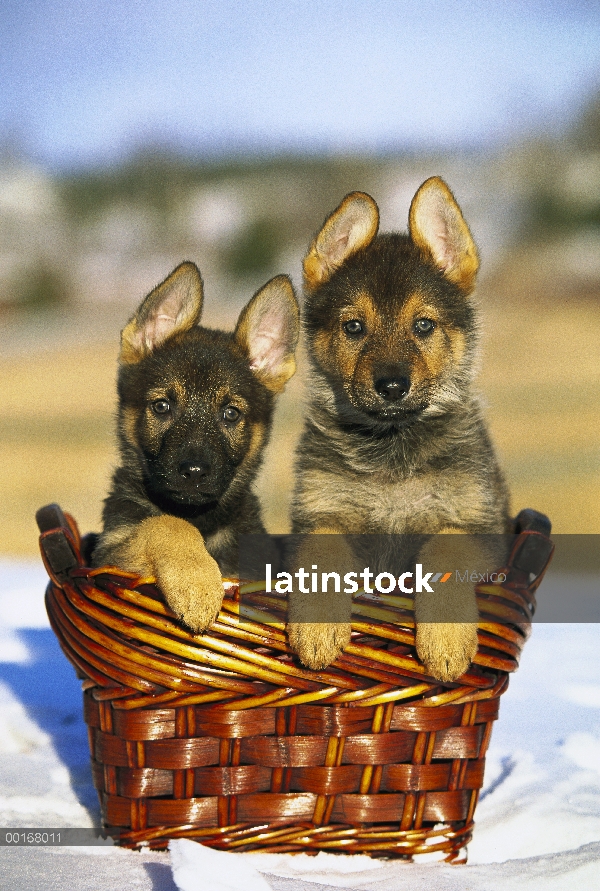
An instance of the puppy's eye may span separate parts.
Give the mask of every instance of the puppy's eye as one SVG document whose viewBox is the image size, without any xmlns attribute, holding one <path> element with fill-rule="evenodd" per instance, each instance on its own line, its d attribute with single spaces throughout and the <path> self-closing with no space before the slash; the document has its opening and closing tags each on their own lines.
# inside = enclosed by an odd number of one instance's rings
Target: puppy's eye
<svg viewBox="0 0 600 891">
<path fill-rule="evenodd" d="M 168 414 L 171 410 L 171 406 L 168 400 L 163 399 L 159 399 L 152 403 L 151 406 L 154 413 L 158 415 L 164 415 Z"/>
<path fill-rule="evenodd" d="M 427 335 L 431 333 L 435 328 L 435 324 L 432 320 L 425 318 L 421 318 L 416 321 L 414 325 L 414 330 L 417 335 Z"/>
<path fill-rule="evenodd" d="M 231 425 L 236 423 L 240 420 L 241 416 L 241 411 L 233 406 L 227 406 L 222 412 L 222 418 L 224 422 Z"/>
<path fill-rule="evenodd" d="M 356 338 L 362 336 L 365 332 L 365 330 L 362 322 L 357 319 L 352 319 L 343 324 L 343 328 L 346 333 L 349 337 Z"/>
</svg>

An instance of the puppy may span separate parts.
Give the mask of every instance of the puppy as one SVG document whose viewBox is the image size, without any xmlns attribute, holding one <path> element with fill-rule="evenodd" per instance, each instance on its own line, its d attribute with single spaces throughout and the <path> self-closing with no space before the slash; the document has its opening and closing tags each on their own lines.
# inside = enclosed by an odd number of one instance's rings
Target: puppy
<svg viewBox="0 0 600 891">
<path fill-rule="evenodd" d="M 471 298 L 479 263 L 472 236 L 450 189 L 435 176 L 421 185 L 410 206 L 408 234 L 378 234 L 379 214 L 375 200 L 363 193 L 350 193 L 324 223 L 304 259 L 305 325 L 312 370 L 307 418 L 298 451 L 292 517 L 294 533 L 368 534 L 421 536 L 417 552 L 404 554 L 405 561 L 418 560 L 425 569 L 454 569 L 449 560 L 475 570 L 497 568 L 505 554 L 484 537 L 433 535 L 437 533 L 505 533 L 508 528 L 508 495 L 473 387 L 477 342 L 476 310 Z M 432 592 L 415 593 L 417 652 L 431 676 L 448 682 L 465 673 L 477 650 L 477 608 L 473 587 L 452 578 Z M 290 622 L 290 642 L 304 664 L 318 669 L 331 663 L 350 639 L 350 623 Z M 303 559 L 315 563 L 324 547 L 331 565 L 331 547 L 305 542 Z M 348 563 L 347 546 L 340 538 L 340 559 Z"/>
<path fill-rule="evenodd" d="M 242 311 L 233 334 L 199 327 L 203 298 L 203 283 L 196 265 L 185 262 L 147 296 L 122 332 L 118 379 L 118 433 L 121 459 L 102 513 L 104 526 L 93 556 L 94 566 L 112 565 L 155 578 L 169 607 L 193 633 L 202 631 L 216 618 L 223 598 L 222 575 L 237 573 L 239 534 L 264 531 L 258 501 L 252 489 L 270 429 L 275 399 L 295 370 L 294 352 L 299 332 L 299 311 L 289 278 L 278 275 L 259 290 Z"/>
</svg>

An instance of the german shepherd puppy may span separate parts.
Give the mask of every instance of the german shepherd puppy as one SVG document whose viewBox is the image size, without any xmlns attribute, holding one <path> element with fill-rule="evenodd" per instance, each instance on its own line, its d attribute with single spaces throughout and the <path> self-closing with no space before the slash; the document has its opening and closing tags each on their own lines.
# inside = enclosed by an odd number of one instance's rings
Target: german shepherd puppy
<svg viewBox="0 0 600 891">
<path fill-rule="evenodd" d="M 508 495 L 473 388 L 477 341 L 476 311 L 471 298 L 479 262 L 470 231 L 448 186 L 435 176 L 419 187 L 410 207 L 408 234 L 378 234 L 379 208 L 368 194 L 350 193 L 324 223 L 304 259 L 305 322 L 312 373 L 308 413 L 298 451 L 292 517 L 293 531 L 300 533 L 399 534 L 425 535 L 417 558 L 427 568 L 444 569 L 444 553 L 461 554 L 462 566 L 497 568 L 504 556 L 468 536 L 446 538 L 432 533 L 505 533 L 508 528 Z M 467 669 L 477 650 L 477 608 L 473 588 L 452 579 L 433 593 L 415 595 L 417 653 L 432 677 L 452 681 Z M 304 664 L 316 668 L 330 664 L 350 639 L 350 624 L 306 623 L 289 624 L 290 642 Z M 320 556 L 313 550 L 305 559 Z"/>
<path fill-rule="evenodd" d="M 264 532 L 258 500 L 252 489 L 270 429 L 275 397 L 295 371 L 294 353 L 299 331 L 299 310 L 290 280 L 285 275 L 274 278 L 256 293 L 241 313 L 233 334 L 199 327 L 203 298 L 203 282 L 196 266 L 188 262 L 181 265 L 147 296 L 122 332 L 118 379 L 118 430 L 121 460 L 103 511 L 104 526 L 92 558 L 95 566 L 112 565 L 155 578 L 171 610 L 194 632 L 202 631 L 216 618 L 223 598 L 222 575 L 237 573 L 238 534 Z"/>
</svg>

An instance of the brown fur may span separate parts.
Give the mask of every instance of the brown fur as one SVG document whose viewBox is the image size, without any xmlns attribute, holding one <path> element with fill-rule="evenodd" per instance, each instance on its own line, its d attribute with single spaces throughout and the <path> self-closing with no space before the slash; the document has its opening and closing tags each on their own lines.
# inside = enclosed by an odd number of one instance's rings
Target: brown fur
<svg viewBox="0 0 600 891">
<path fill-rule="evenodd" d="M 445 183 L 435 176 L 421 186 L 411 204 L 408 235 L 378 235 L 378 205 L 362 192 L 349 195 L 325 223 L 311 245 L 304 262 L 306 304 L 304 318 L 312 367 L 310 401 L 296 466 L 296 484 L 292 511 L 293 531 L 303 533 L 325 532 L 434 535 L 442 532 L 503 533 L 508 525 L 508 497 L 473 386 L 478 337 L 475 310 L 470 298 L 478 265 L 477 251 L 455 199 Z M 449 580 L 438 594 L 416 596 L 417 650 L 430 675 L 449 681 L 464 673 L 477 650 L 477 610 L 473 590 Z M 290 624 L 291 644 L 307 666 L 323 667 L 331 662 L 349 639 L 350 626 Z M 453 554 L 475 570 L 502 558 L 468 536 L 452 540 Z M 446 547 L 443 536 L 436 535 L 423 543 L 418 559 L 424 564 L 441 568 Z M 363 330 L 352 334 L 345 326 L 358 322 Z"/>
</svg>

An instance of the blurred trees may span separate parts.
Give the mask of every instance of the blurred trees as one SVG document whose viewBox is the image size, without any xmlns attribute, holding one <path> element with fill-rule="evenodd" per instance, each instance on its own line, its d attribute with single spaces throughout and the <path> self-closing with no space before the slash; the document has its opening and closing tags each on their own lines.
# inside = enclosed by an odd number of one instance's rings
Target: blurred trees
<svg viewBox="0 0 600 891">
<path fill-rule="evenodd" d="M 268 277 L 284 270 L 299 278 L 301 255 L 324 218 L 351 189 L 370 191 L 380 203 L 383 227 L 405 229 L 410 198 L 421 181 L 434 173 L 444 176 L 455 191 L 480 246 L 487 274 L 506 248 L 515 256 L 529 245 L 554 245 L 554 264 L 559 263 L 562 277 L 576 277 L 585 269 L 588 282 L 600 279 L 600 96 L 595 96 L 568 133 L 556 138 L 537 137 L 490 152 L 457 152 L 437 156 L 402 154 L 371 156 L 270 156 L 193 159 L 170 155 L 151 147 L 111 168 L 79 171 L 52 178 L 12 157 L 0 159 L 0 308 L 39 310 L 56 308 L 73 300 L 90 304 L 133 303 L 184 258 L 196 261 L 222 301 L 238 301 L 238 292 L 256 289 Z"/>
</svg>

